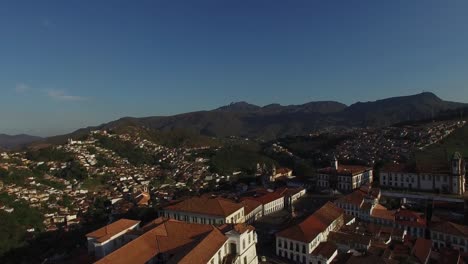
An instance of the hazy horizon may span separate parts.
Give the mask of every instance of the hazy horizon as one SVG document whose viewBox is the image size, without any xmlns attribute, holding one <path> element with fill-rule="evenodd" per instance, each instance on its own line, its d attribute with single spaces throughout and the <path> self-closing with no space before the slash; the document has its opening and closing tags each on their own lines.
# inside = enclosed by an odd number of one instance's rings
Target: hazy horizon
<svg viewBox="0 0 468 264">
<path fill-rule="evenodd" d="M 468 1 L 393 1 L 389 2 L 361 1 L 212 1 L 196 1 L 111 1 L 5 1 L 0 4 L 0 56 L 0 92 L 0 133 L 48 136 L 67 133 L 83 127 L 94 126 L 126 116 L 138 117 L 175 114 L 203 110 L 210 110 L 232 102 L 243 101 L 262 106 L 273 102 L 285 105 L 327 100 L 340 102 L 349 105 L 358 101 L 373 101 L 384 98 L 430 92 L 447 101 L 468 102 L 468 32 L 466 28 L 468 21 Z"/>
</svg>

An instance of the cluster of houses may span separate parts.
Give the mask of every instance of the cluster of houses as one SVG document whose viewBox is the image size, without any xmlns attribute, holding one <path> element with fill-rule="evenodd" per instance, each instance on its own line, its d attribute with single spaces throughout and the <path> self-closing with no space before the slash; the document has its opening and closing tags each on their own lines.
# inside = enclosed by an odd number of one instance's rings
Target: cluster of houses
<svg viewBox="0 0 468 264">
<path fill-rule="evenodd" d="M 407 158 L 413 151 L 424 148 L 430 145 L 438 142 L 448 136 L 455 130 L 465 125 L 467 121 L 440 121 L 421 125 L 396 127 L 374 128 L 357 128 L 343 133 L 342 135 L 350 138 L 340 143 L 332 153 L 328 153 L 329 159 L 333 154 L 337 155 L 339 159 L 360 161 L 366 164 L 372 164 L 377 160 L 385 160 L 398 162 Z"/>
<path fill-rule="evenodd" d="M 12 183 L 7 184 L 1 183 L 0 191 L 14 198 L 15 201 L 22 201 L 27 202 L 30 207 L 39 209 L 43 214 L 43 223 L 47 231 L 52 231 L 62 227 L 65 228 L 72 228 L 81 223 L 83 219 L 79 217 L 80 213 L 87 211 L 89 206 L 92 202 L 88 197 L 88 191 L 84 189 L 77 189 L 72 187 L 78 182 L 74 181 L 69 181 L 46 174 L 39 180 L 32 176 L 25 179 L 24 184 L 19 185 Z M 8 168 L 13 169 L 29 170 L 27 166 L 19 166 L 12 164 L 8 164 Z M 14 208 L 6 205 L 1 205 L 0 209 L 10 213 L 14 212 Z M 45 181 L 55 183 L 61 187 L 53 187 L 43 183 Z M 61 203 L 65 197 L 70 200 L 70 204 Z M 34 232 L 34 229 L 26 227 L 28 232 Z"/>
<path fill-rule="evenodd" d="M 138 226 L 140 222 L 123 219 L 88 234 L 88 252 L 100 263 L 209 263 L 235 263 L 239 264 L 258 263 L 256 248 L 257 237 L 254 227 L 250 225 L 260 217 L 284 209 L 286 205 L 291 205 L 306 193 L 304 189 L 281 188 L 276 190 L 255 189 L 255 195 L 248 194 L 240 199 L 233 199 L 221 197 L 214 195 L 206 195 L 191 197 L 174 202 L 162 208 L 159 213 L 160 217 L 142 227 Z"/>
<path fill-rule="evenodd" d="M 459 195 L 463 195 L 465 192 L 465 185 L 466 165 L 464 160 L 460 153 L 455 152 L 448 166 L 445 166 L 440 169 L 438 168 L 412 166 L 412 168 L 406 164 L 391 164 L 384 167 L 380 173 L 380 182 L 381 186 L 396 189 L 405 189 L 419 191 L 428 191 L 432 192 L 437 191 Z"/>
<path fill-rule="evenodd" d="M 297 263 L 315 264 L 336 262 L 337 263 L 360 263 L 364 262 L 387 263 L 399 263 L 403 262 L 412 263 L 439 263 L 446 255 L 457 261 L 448 263 L 462 263 L 468 249 L 468 226 L 446 221 L 433 221 L 426 219 L 426 215 L 407 209 L 388 210 L 379 203 L 381 194 L 379 189 L 365 185 L 351 193 L 333 202 L 329 202 L 298 224 L 289 227 L 276 234 L 276 254 Z"/>
<path fill-rule="evenodd" d="M 364 166 L 352 165 L 340 165 L 336 157 L 335 156 L 332 162 L 332 166 L 324 168 L 318 170 L 317 175 L 317 187 L 323 189 L 329 189 L 347 191 L 353 190 L 363 185 L 373 182 L 373 168 Z"/>
</svg>

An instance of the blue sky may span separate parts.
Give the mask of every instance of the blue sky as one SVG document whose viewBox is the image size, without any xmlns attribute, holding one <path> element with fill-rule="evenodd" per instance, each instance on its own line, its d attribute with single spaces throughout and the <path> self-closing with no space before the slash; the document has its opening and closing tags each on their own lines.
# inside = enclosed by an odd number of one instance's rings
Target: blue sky
<svg viewBox="0 0 468 264">
<path fill-rule="evenodd" d="M 16 134 L 23 133 L 45 136 L 65 133 L 84 126 L 95 125 L 125 116 L 167 115 L 191 111 L 211 109 L 235 101 L 246 101 L 260 105 L 272 103 L 297 104 L 318 100 L 336 100 L 347 104 L 427 91 L 432 91 L 444 99 L 468 103 L 468 1 L 458 0 L 383 1 L 367 0 L 309 0 L 305 1 L 253 0 L 186 0 L 120 1 L 116 0 L 36 1 L 0 1 L 0 133 Z"/>
</svg>

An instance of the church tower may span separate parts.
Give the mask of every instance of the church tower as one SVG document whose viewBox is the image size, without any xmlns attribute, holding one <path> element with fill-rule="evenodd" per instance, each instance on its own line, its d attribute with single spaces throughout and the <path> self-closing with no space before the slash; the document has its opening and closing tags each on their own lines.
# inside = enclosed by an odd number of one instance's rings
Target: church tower
<svg viewBox="0 0 468 264">
<path fill-rule="evenodd" d="M 339 167 L 338 162 L 338 161 L 336 157 L 335 155 L 332 161 L 332 167 L 336 169 L 337 171 L 338 169 L 338 165 Z"/>
<path fill-rule="evenodd" d="M 465 163 L 463 159 L 463 158 L 459 152 L 455 152 L 453 156 L 451 162 L 452 184 L 452 192 L 461 195 L 465 192 Z"/>
</svg>

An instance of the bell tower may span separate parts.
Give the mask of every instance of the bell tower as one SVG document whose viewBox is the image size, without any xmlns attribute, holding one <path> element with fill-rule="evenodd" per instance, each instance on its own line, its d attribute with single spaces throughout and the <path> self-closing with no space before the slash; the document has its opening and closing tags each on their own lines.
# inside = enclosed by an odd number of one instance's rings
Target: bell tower
<svg viewBox="0 0 468 264">
<path fill-rule="evenodd" d="M 461 154 L 459 152 L 455 152 L 452 158 L 451 163 L 451 170 L 453 175 L 461 175 L 463 171 L 462 165 L 463 165 Z"/>
<path fill-rule="evenodd" d="M 334 156 L 332 162 L 332 167 L 336 169 L 337 171 L 338 169 L 338 165 L 339 167 L 338 162 L 338 161 L 336 157 L 337 156 Z"/>
</svg>

